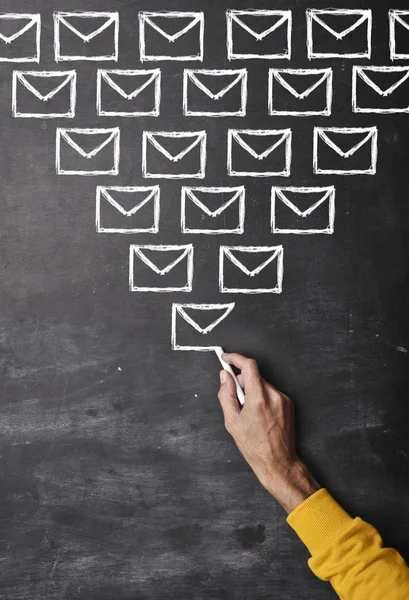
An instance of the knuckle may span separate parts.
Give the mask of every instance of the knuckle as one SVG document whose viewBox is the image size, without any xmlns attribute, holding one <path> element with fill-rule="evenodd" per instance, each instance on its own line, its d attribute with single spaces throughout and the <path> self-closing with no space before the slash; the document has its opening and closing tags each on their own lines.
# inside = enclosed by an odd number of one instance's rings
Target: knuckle
<svg viewBox="0 0 409 600">
<path fill-rule="evenodd" d="M 247 360 L 247 364 L 249 368 L 253 370 L 257 370 L 258 372 L 258 366 L 257 361 L 253 358 L 248 358 Z"/>
</svg>

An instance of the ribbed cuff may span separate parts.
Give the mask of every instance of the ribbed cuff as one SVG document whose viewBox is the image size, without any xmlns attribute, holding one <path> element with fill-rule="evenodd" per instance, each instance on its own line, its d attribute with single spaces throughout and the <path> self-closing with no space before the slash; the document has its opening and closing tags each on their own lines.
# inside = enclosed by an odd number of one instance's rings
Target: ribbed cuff
<svg viewBox="0 0 409 600">
<path fill-rule="evenodd" d="M 353 520 L 333 498 L 326 489 L 322 488 L 316 492 L 295 509 L 287 518 L 287 522 L 294 530 L 308 549 L 312 556 L 329 545 L 346 529 L 350 526 Z"/>
</svg>

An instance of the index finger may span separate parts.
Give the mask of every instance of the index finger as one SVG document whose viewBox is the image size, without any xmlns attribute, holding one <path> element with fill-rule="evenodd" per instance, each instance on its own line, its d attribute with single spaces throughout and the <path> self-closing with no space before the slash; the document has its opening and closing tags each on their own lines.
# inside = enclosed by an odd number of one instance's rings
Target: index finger
<svg viewBox="0 0 409 600">
<path fill-rule="evenodd" d="M 240 354 L 236 353 L 224 353 L 223 358 L 226 362 L 236 367 L 241 370 L 242 379 L 244 387 L 249 387 L 250 385 L 259 384 L 261 380 L 259 369 L 257 363 L 254 359 L 246 357 Z"/>
</svg>

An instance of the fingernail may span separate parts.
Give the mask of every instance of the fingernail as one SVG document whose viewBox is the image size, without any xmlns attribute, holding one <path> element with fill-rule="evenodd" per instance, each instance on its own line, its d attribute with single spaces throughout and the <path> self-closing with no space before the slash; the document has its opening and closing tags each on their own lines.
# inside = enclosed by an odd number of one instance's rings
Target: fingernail
<svg viewBox="0 0 409 600">
<path fill-rule="evenodd" d="M 224 370 L 223 369 L 220 373 L 220 380 L 221 384 L 224 384 L 226 381 L 226 374 Z"/>
<path fill-rule="evenodd" d="M 223 353 L 222 355 L 222 359 L 226 361 L 227 363 L 228 361 L 228 355 L 227 353 Z"/>
</svg>

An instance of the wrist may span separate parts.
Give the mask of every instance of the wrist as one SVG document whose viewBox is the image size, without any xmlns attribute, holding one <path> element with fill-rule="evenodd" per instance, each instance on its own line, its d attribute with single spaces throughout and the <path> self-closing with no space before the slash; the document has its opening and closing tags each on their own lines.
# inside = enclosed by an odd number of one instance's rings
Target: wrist
<svg viewBox="0 0 409 600">
<path fill-rule="evenodd" d="M 274 478 L 274 486 L 266 485 L 267 489 L 281 505 L 288 514 L 289 514 L 307 499 L 321 488 L 308 469 L 305 464 L 300 461 L 296 461 L 293 465 L 281 470 L 280 474 Z"/>
</svg>

